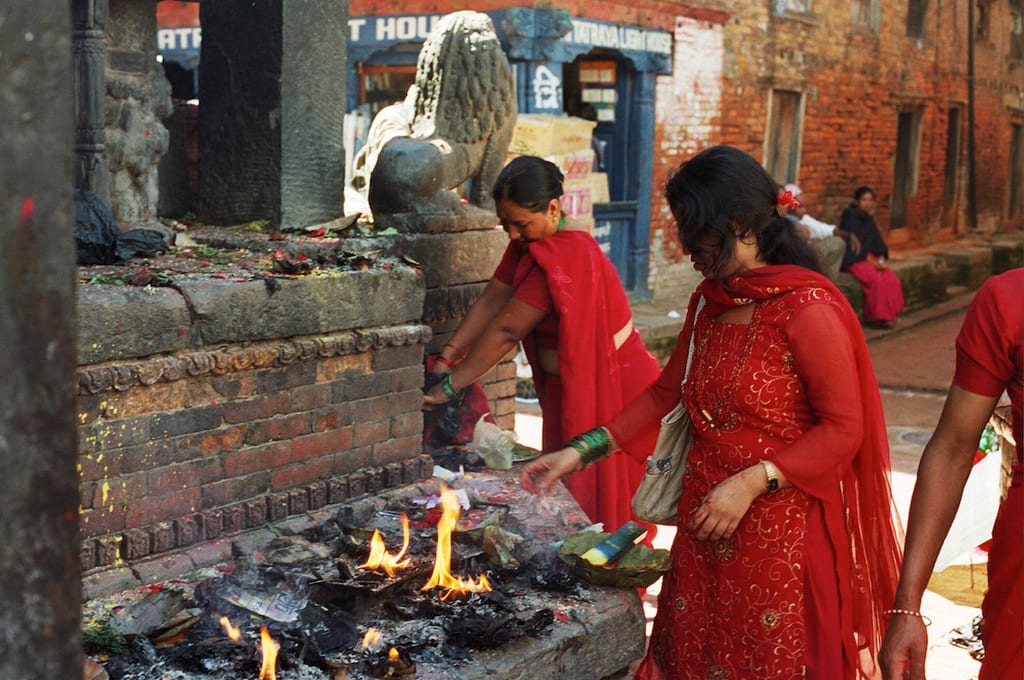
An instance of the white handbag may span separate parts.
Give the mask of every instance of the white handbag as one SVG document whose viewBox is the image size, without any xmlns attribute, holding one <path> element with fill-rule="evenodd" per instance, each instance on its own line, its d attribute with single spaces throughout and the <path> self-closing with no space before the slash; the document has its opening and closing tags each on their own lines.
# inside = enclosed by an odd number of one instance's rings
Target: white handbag
<svg viewBox="0 0 1024 680">
<path fill-rule="evenodd" d="M 659 433 L 652 455 L 648 457 L 645 474 L 632 499 L 632 509 L 635 516 L 641 520 L 658 524 L 675 525 L 678 521 L 678 504 L 682 489 L 682 481 L 687 455 L 692 443 L 690 417 L 681 398 L 679 404 L 662 418 Z M 683 385 L 689 372 L 694 347 L 693 330 L 691 334 Z M 697 315 L 704 303 L 704 298 L 700 297 L 697 308 Z M 694 315 L 694 328 L 697 323 Z"/>
</svg>

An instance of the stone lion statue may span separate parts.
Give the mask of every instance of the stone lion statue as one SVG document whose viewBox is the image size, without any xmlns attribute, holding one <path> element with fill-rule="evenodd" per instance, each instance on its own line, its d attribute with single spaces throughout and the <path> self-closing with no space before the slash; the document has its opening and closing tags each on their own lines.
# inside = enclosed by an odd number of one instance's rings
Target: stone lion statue
<svg viewBox="0 0 1024 680">
<path fill-rule="evenodd" d="M 453 189 L 469 179 L 468 203 L 489 211 L 494 207 L 490 194 L 494 182 L 505 161 L 517 114 L 517 106 L 510 67 L 487 14 L 471 11 L 458 11 L 443 17 L 424 43 L 418 59 L 415 83 L 410 92 L 415 98 L 407 135 L 396 135 L 393 125 L 380 137 L 383 141 L 369 175 L 368 205 L 375 216 L 409 213 L 421 216 L 456 214 L 463 209 Z M 364 162 L 373 156 L 374 149 L 363 156 Z"/>
</svg>

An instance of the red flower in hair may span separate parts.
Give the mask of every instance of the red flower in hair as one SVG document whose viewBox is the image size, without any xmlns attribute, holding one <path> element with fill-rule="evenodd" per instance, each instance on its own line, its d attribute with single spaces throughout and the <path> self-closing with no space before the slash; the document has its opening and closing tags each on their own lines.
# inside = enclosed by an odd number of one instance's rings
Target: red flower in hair
<svg viewBox="0 0 1024 680">
<path fill-rule="evenodd" d="M 795 198 L 794 194 L 790 191 L 786 191 L 778 194 L 777 205 L 781 207 L 785 207 L 789 209 L 793 209 L 801 205 L 800 201 Z"/>
</svg>

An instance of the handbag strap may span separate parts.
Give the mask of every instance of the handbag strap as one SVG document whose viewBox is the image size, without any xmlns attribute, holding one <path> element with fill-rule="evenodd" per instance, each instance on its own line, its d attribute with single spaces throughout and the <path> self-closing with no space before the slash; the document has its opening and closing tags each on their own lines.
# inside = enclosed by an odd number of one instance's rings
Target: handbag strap
<svg viewBox="0 0 1024 680">
<path fill-rule="evenodd" d="M 697 318 L 705 303 L 705 297 L 700 295 L 694 315 L 693 326 L 692 324 L 689 340 L 689 344 L 685 370 L 683 375 L 682 384 L 685 384 L 688 377 L 693 356 L 694 348 L 695 333 L 697 322 Z"/>
</svg>

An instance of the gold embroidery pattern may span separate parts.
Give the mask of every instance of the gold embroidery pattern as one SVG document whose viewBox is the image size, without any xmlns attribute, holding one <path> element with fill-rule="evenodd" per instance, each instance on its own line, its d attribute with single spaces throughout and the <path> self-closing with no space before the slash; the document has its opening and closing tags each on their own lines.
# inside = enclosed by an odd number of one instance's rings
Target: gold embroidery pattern
<svg viewBox="0 0 1024 680">
<path fill-rule="evenodd" d="M 712 549 L 714 556 L 718 561 L 723 562 L 730 560 L 734 556 L 735 552 L 732 540 L 730 539 L 719 539 L 712 544 Z"/>
<path fill-rule="evenodd" d="M 771 610 L 765 610 L 761 615 L 761 623 L 768 631 L 774 630 L 779 625 L 780 617 L 777 611 Z"/>
</svg>

